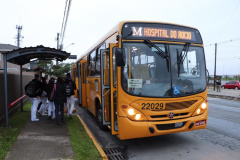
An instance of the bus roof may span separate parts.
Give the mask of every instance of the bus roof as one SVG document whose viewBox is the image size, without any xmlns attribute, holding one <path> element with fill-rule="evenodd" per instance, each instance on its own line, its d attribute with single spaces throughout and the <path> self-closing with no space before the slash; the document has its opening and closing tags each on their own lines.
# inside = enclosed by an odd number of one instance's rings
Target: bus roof
<svg viewBox="0 0 240 160">
<path fill-rule="evenodd" d="M 119 35 L 123 34 L 122 33 L 122 28 L 124 24 L 129 23 L 141 23 L 158 24 L 171 25 L 175 26 L 184 27 L 197 30 L 198 29 L 188 26 L 182 25 L 171 23 L 162 22 L 152 21 L 121 21 L 116 25 L 105 35 L 99 40 L 83 54 L 80 57 L 76 62 L 80 61 L 83 57 L 84 57 L 90 52 L 96 48 L 113 35 L 117 33 Z"/>
</svg>

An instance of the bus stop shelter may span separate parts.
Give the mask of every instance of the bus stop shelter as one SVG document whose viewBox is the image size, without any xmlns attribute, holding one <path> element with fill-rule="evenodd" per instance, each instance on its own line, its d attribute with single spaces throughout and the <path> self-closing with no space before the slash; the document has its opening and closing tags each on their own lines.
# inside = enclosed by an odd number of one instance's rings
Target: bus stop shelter
<svg viewBox="0 0 240 160">
<path fill-rule="evenodd" d="M 3 53 L 4 59 L 4 83 L 5 107 L 5 113 L 6 123 L 6 127 L 9 127 L 8 120 L 8 102 L 7 83 L 7 62 L 9 62 L 15 64 L 20 65 L 20 97 L 22 97 L 22 66 L 25 64 L 29 63 L 32 59 L 45 60 L 53 60 L 62 61 L 67 59 L 70 55 L 71 54 L 64 51 L 55 49 L 56 48 L 53 48 L 45 47 L 41 45 L 36 47 L 31 47 L 21 48 L 11 51 Z M 21 111 L 23 111 L 23 103 L 21 99 Z"/>
</svg>

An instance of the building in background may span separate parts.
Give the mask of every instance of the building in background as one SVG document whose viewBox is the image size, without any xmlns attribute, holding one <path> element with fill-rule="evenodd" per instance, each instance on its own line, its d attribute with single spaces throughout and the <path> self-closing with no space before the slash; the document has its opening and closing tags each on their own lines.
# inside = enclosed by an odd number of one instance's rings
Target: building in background
<svg viewBox="0 0 240 160">
<path fill-rule="evenodd" d="M 18 47 L 13 45 L 7 44 L 1 44 L 0 42 L 0 69 L 4 69 L 4 65 L 3 54 L 1 54 L 7 52 L 18 49 Z M 13 64 L 8 62 L 7 65 L 7 70 L 10 71 L 15 71 L 19 72 L 20 70 L 20 66 L 18 65 Z M 29 65 L 30 64 L 25 64 L 24 66 L 23 64 L 23 69 L 28 69 Z"/>
</svg>

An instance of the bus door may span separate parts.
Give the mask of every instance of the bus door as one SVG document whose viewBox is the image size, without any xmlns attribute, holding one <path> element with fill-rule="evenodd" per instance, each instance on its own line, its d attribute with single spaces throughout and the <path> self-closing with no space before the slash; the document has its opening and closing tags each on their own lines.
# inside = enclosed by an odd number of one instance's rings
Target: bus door
<svg viewBox="0 0 240 160">
<path fill-rule="evenodd" d="M 103 121 L 103 125 L 110 125 L 111 127 L 111 131 L 112 135 L 114 135 L 118 134 L 117 118 L 116 99 L 116 74 L 115 55 L 113 55 L 113 48 L 118 46 L 116 45 L 118 44 L 110 44 L 109 50 L 107 49 L 102 49 L 101 52 L 101 100 Z"/>
<path fill-rule="evenodd" d="M 82 105 L 82 83 L 81 80 L 82 82 L 81 77 L 82 79 L 81 72 L 81 62 L 79 62 L 78 65 L 78 99 L 79 105 Z"/>
<path fill-rule="evenodd" d="M 82 93 L 82 99 L 81 97 L 82 103 L 82 107 L 87 107 L 87 103 L 86 90 L 86 83 L 87 79 L 86 81 L 87 73 L 87 63 L 88 62 L 85 61 L 81 62 L 81 68 L 82 70 L 81 75 L 82 81 L 81 79 L 82 84 L 82 88 L 81 86 L 82 91 L 83 95 Z"/>
</svg>

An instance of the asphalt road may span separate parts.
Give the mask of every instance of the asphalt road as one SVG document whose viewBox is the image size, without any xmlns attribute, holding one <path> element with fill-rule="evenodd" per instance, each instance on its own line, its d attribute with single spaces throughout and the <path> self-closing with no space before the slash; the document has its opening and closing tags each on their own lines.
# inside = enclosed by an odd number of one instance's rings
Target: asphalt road
<svg viewBox="0 0 240 160">
<path fill-rule="evenodd" d="M 120 152 L 115 155 L 122 154 L 126 159 L 141 160 L 149 159 L 154 160 L 184 160 L 188 159 L 195 160 L 211 160 L 215 159 L 220 160 L 239 160 L 240 154 L 240 102 L 213 98 L 208 98 L 209 110 L 207 129 L 189 132 L 179 133 L 154 137 L 135 139 L 120 141 L 116 136 L 112 136 L 109 130 L 104 132 L 99 129 L 96 123 L 95 117 L 87 110 L 81 107 L 76 107 L 78 112 L 102 147 L 106 150 L 116 149 Z"/>
</svg>

